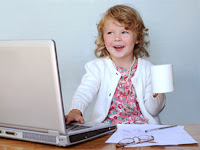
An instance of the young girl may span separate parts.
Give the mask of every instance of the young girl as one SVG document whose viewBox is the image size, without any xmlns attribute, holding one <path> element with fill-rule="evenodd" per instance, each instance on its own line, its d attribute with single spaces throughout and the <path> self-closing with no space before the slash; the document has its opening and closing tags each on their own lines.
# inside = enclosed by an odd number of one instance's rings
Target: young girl
<svg viewBox="0 0 200 150">
<path fill-rule="evenodd" d="M 152 93 L 151 74 L 150 69 L 152 64 L 140 57 L 145 56 L 149 56 L 149 55 L 145 48 L 148 44 L 144 37 L 147 36 L 147 30 L 145 27 L 142 19 L 136 10 L 128 6 L 122 5 L 117 5 L 107 10 L 97 26 L 99 34 L 95 43 L 97 47 L 94 54 L 99 58 L 87 63 L 85 67 L 87 73 L 83 76 L 82 81 L 73 98 L 71 110 L 67 116 L 66 114 L 66 123 L 68 124 L 72 121 L 76 121 L 84 123 L 84 119 L 82 115 L 97 93 L 96 104 L 89 120 L 96 122 L 101 122 L 114 124 L 118 123 L 123 124 L 161 124 L 158 115 L 165 105 L 165 95 L 163 94 Z"/>
</svg>

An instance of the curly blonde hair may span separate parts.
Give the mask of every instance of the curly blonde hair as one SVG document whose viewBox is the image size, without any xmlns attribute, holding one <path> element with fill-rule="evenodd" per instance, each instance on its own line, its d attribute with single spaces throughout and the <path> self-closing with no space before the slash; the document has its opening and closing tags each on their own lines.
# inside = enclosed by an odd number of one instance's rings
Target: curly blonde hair
<svg viewBox="0 0 200 150">
<path fill-rule="evenodd" d="M 137 57 L 143 57 L 144 55 L 149 58 L 149 54 L 146 49 L 149 43 L 149 41 L 146 41 L 145 37 L 148 36 L 148 30 L 145 26 L 141 17 L 137 11 L 131 7 L 124 5 L 117 5 L 113 7 L 112 7 L 106 11 L 102 18 L 97 26 L 98 32 L 98 36 L 95 42 L 95 43 L 97 46 L 97 48 L 95 50 L 95 56 L 99 58 L 103 57 L 108 56 L 110 55 L 108 51 L 105 46 L 104 41 L 103 32 L 104 34 L 104 25 L 107 19 L 112 19 L 124 25 L 125 29 L 128 30 L 136 31 L 137 35 L 138 44 L 137 45 L 136 43 L 133 51 L 133 55 Z"/>
</svg>

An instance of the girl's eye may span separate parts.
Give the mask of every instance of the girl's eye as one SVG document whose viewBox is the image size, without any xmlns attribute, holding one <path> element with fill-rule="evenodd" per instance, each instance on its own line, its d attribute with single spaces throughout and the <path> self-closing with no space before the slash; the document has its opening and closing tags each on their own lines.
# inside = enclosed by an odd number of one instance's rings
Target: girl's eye
<svg viewBox="0 0 200 150">
<path fill-rule="evenodd" d="M 106 34 L 113 34 L 113 32 L 109 32 Z"/>
<path fill-rule="evenodd" d="M 128 32 L 127 31 L 123 31 L 122 34 L 127 34 Z"/>
</svg>

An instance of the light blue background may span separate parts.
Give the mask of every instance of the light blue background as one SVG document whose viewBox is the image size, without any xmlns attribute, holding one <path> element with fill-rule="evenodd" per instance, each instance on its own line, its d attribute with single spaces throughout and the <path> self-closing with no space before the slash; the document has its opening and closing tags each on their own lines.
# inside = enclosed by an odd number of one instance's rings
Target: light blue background
<svg viewBox="0 0 200 150">
<path fill-rule="evenodd" d="M 116 4 L 127 4 L 137 9 L 140 13 L 146 25 L 149 29 L 149 35 L 151 43 L 149 49 L 151 57 L 147 58 L 154 64 L 165 64 L 169 63 L 173 64 L 174 70 L 175 92 L 171 93 L 167 93 L 167 101 L 166 106 L 161 115 L 161 121 L 165 124 L 195 124 L 200 123 L 199 114 L 200 116 L 200 58 L 199 60 L 200 52 L 200 0 L 0 0 L 0 40 L 23 39 L 54 39 L 57 44 L 57 49 L 61 79 L 63 97 L 65 108 L 65 113 L 68 113 L 71 103 L 72 97 L 81 80 L 81 78 L 84 73 L 84 64 L 89 61 L 95 58 L 94 53 L 95 44 L 94 43 L 97 34 L 96 25 L 100 19 L 101 15 L 110 7 Z M 86 114 L 86 119 L 89 115 L 92 107 L 91 105 Z"/>
</svg>

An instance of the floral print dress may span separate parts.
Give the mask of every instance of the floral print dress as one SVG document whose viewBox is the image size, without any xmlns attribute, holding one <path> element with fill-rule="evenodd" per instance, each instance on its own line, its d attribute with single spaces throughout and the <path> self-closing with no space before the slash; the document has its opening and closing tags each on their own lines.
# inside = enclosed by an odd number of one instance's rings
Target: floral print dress
<svg viewBox="0 0 200 150">
<path fill-rule="evenodd" d="M 110 108 L 109 112 L 106 118 L 103 122 L 105 123 L 118 124 L 143 124 L 148 123 L 142 114 L 137 101 L 137 97 L 135 89 L 133 85 L 132 84 L 131 79 L 134 75 L 137 69 L 137 65 L 135 66 L 134 66 L 130 69 L 128 69 L 120 67 L 116 67 L 117 71 L 121 73 L 122 75 L 120 79 L 113 97 Z"/>
</svg>

